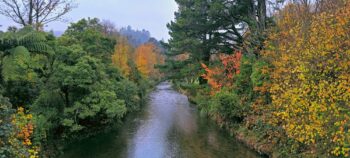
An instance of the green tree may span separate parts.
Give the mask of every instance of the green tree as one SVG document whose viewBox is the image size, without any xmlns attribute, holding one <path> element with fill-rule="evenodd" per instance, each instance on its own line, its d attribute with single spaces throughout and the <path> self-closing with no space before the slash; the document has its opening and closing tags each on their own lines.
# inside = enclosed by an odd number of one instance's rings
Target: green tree
<svg viewBox="0 0 350 158">
<path fill-rule="evenodd" d="M 0 59 L 1 73 L 1 83 L 4 87 L 4 95 L 9 97 L 14 106 L 23 105 L 28 105 L 33 102 L 29 100 L 35 97 L 38 93 L 38 86 L 43 76 L 48 75 L 49 59 L 53 54 L 53 51 L 49 44 L 48 44 L 52 37 L 45 33 L 34 31 L 29 26 L 18 31 L 12 32 L 6 32 L 0 36 L 0 50 L 2 50 Z"/>
<path fill-rule="evenodd" d="M 57 40 L 53 45 L 55 51 L 55 55 L 53 61 L 53 70 L 51 75 L 47 78 L 45 83 L 42 85 L 40 94 L 35 103 L 35 111 L 41 115 L 41 120 L 50 120 L 55 123 L 52 128 L 58 128 L 65 127 L 66 130 L 61 133 L 68 137 L 72 136 L 75 132 L 85 132 L 89 130 L 109 124 L 123 117 L 127 110 L 125 99 L 129 99 L 124 96 L 117 95 L 116 88 L 118 88 L 118 83 L 124 80 L 120 73 L 111 65 L 111 54 L 114 52 L 115 39 L 103 33 L 102 25 L 100 24 L 98 19 L 91 19 L 87 20 L 83 19 L 71 25 L 64 35 Z M 56 114 L 49 111 L 56 111 Z M 129 101 L 127 105 L 131 104 Z"/>
<path fill-rule="evenodd" d="M 249 53 L 256 53 L 255 46 L 261 50 L 263 38 L 262 34 L 266 27 L 266 0 L 239 0 L 235 1 L 223 0 L 203 1 L 197 0 L 193 1 L 189 0 L 177 0 L 179 7 L 179 11 L 175 13 L 175 20 L 167 25 L 170 31 L 171 38 L 166 46 L 170 49 L 168 54 L 172 56 L 186 53 L 190 54 L 189 62 L 183 61 L 177 63 L 181 66 L 179 71 L 184 68 L 189 66 L 190 63 L 198 63 L 197 66 L 200 67 L 200 62 L 209 65 L 211 54 L 222 53 L 230 54 L 235 50 L 244 50 Z M 244 46 L 248 46 L 253 49 L 251 50 Z M 205 81 L 201 79 L 201 84 Z"/>
<path fill-rule="evenodd" d="M 82 47 L 84 51 L 95 57 L 103 59 L 105 63 L 106 62 L 111 63 L 110 57 L 114 53 L 114 49 L 116 42 L 114 37 L 104 33 L 104 27 L 100 20 L 96 18 L 90 18 L 86 19 L 83 19 L 77 22 L 70 25 L 64 34 L 60 41 L 60 45 L 65 46 L 69 46 L 73 44 L 78 44 Z"/>
</svg>

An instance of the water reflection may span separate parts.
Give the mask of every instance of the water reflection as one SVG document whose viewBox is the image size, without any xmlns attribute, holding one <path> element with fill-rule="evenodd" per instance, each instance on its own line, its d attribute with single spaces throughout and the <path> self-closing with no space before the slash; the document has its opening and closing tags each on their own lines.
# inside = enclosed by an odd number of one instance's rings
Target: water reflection
<svg viewBox="0 0 350 158">
<path fill-rule="evenodd" d="M 142 158 L 222 158 L 229 157 L 255 158 L 259 156 L 233 140 L 224 132 L 220 131 L 216 125 L 211 121 L 204 118 L 200 118 L 195 108 L 191 107 L 186 96 L 180 94 L 172 89 L 169 83 L 165 82 L 157 86 L 157 88 L 150 96 L 148 104 L 143 112 L 134 116 L 129 116 L 121 130 L 104 134 L 69 145 L 63 156 L 65 158 L 111 158 L 119 157 Z"/>
</svg>

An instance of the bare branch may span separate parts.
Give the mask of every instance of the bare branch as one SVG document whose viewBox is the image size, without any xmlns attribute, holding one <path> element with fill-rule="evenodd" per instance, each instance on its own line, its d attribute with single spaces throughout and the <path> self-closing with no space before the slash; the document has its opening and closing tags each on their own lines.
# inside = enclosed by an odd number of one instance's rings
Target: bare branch
<svg viewBox="0 0 350 158">
<path fill-rule="evenodd" d="M 69 12 L 76 7 L 75 0 L 0 0 L 0 14 L 5 16 L 9 18 L 15 22 L 24 26 L 30 25 L 38 29 L 44 25 L 51 22 L 55 21 L 60 20 Z"/>
</svg>

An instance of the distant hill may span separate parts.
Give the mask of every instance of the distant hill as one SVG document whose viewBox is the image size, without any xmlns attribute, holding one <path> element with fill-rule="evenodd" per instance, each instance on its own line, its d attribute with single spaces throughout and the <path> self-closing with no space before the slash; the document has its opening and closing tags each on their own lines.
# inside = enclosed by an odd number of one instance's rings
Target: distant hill
<svg viewBox="0 0 350 158">
<path fill-rule="evenodd" d="M 128 38 L 128 42 L 134 47 L 137 47 L 147 42 L 148 42 L 151 37 L 150 32 L 146 30 L 142 29 L 143 30 L 135 30 L 130 26 L 126 26 L 128 27 L 124 27 L 119 30 L 119 33 L 123 36 Z"/>
</svg>

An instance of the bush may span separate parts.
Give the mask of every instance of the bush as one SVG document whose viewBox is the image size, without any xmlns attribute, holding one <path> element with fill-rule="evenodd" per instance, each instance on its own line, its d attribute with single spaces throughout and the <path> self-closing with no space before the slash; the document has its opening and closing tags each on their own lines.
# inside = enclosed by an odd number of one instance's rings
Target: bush
<svg viewBox="0 0 350 158">
<path fill-rule="evenodd" d="M 11 103 L 10 105 L 9 99 L 5 98 L 0 95 L 0 158 L 13 157 L 25 157 L 38 158 L 39 146 L 35 146 L 32 142 L 33 138 L 34 127 L 32 119 L 32 114 L 27 114 L 23 108 L 18 108 L 17 112 L 11 108 Z"/>
<path fill-rule="evenodd" d="M 128 112 L 139 110 L 141 103 L 141 99 L 139 95 L 138 96 L 139 88 L 136 84 L 130 81 L 126 80 L 123 80 L 115 84 L 115 92 L 118 98 L 124 100 Z"/>
<path fill-rule="evenodd" d="M 251 76 L 250 76 L 252 83 L 254 87 L 259 87 L 264 86 L 262 85 L 270 80 L 269 74 L 267 72 L 269 66 L 268 63 L 267 63 L 263 61 L 258 61 L 253 65 L 252 70 L 253 70 Z"/>
<path fill-rule="evenodd" d="M 243 102 L 241 103 L 248 104 L 252 101 L 253 97 L 253 86 L 250 77 L 252 73 L 252 66 L 254 62 L 254 57 L 244 55 L 241 61 L 240 72 L 235 78 L 235 91 L 237 95 L 238 93 L 240 100 Z"/>
<path fill-rule="evenodd" d="M 240 101 L 239 97 L 234 93 L 227 91 L 223 90 L 219 92 L 212 98 L 210 106 L 210 111 L 213 113 L 218 113 L 225 119 L 229 119 L 234 121 L 238 121 L 238 122 L 242 121 L 245 115 L 246 109 L 246 107 L 241 104 Z"/>
<path fill-rule="evenodd" d="M 9 145 L 9 141 L 12 131 L 13 133 L 13 126 L 11 123 L 11 117 L 14 113 L 14 110 L 11 109 L 11 104 L 10 104 L 8 99 L 3 97 L 0 94 L 0 155 L 9 156 L 11 155 L 12 148 L 10 144 Z"/>
</svg>

